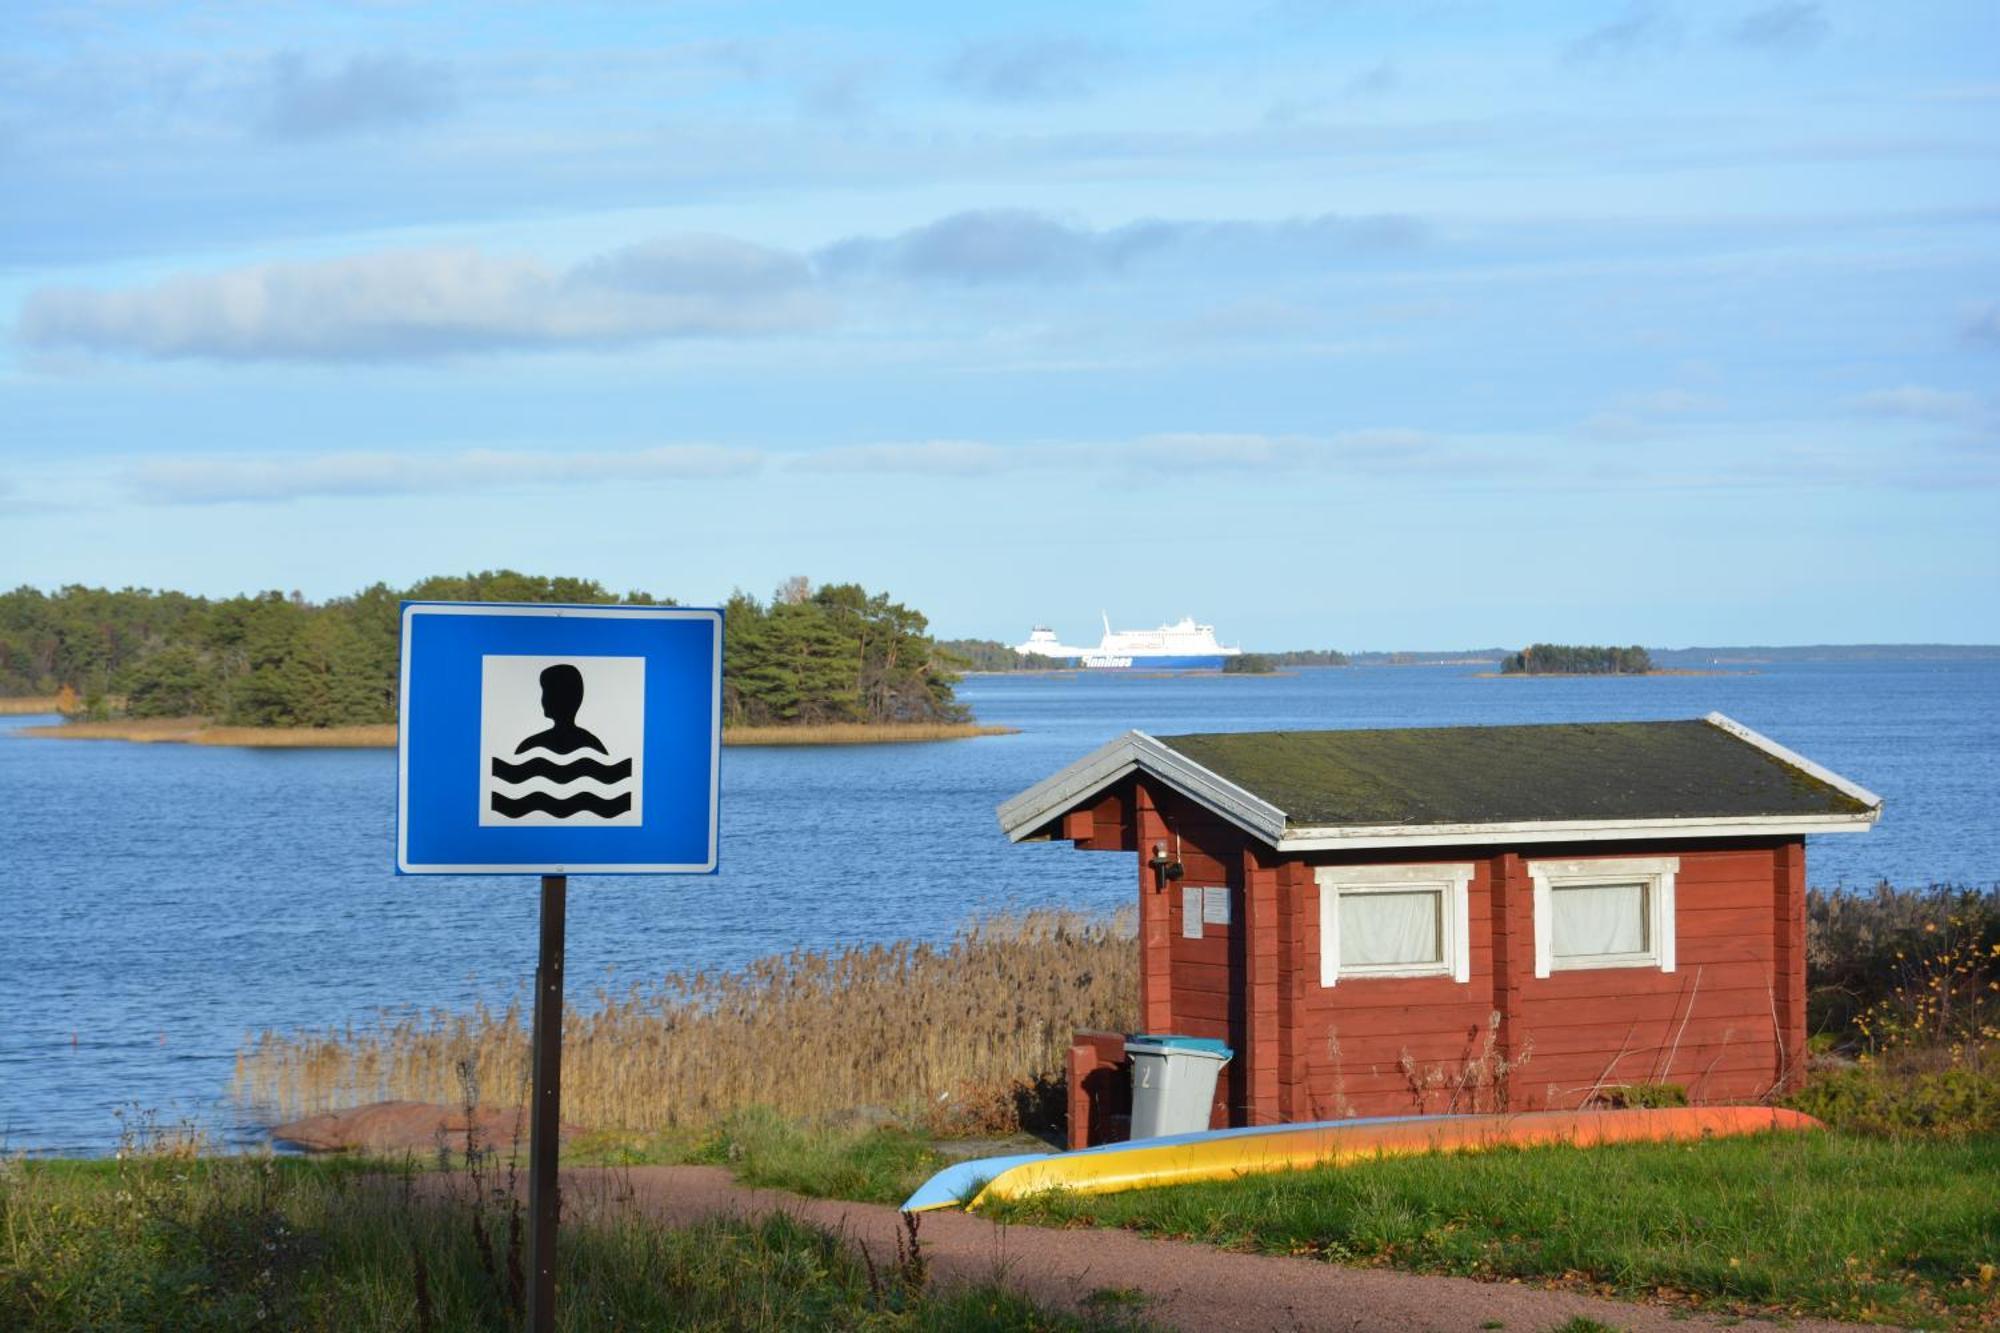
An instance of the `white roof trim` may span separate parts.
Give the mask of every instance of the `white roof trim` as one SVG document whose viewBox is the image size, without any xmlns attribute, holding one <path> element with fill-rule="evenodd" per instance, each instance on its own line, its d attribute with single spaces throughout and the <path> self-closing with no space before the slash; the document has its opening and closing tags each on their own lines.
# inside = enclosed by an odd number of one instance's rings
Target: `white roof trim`
<svg viewBox="0 0 2000 1333">
<path fill-rule="evenodd" d="M 1020 841 L 1055 816 L 1134 771 L 1131 740 L 1136 731 L 1113 739 L 1093 752 L 1001 804 L 996 811 L 1002 827 L 1012 841 Z"/>
<path fill-rule="evenodd" d="M 1142 732 L 1134 729 L 999 806 L 998 820 L 1011 841 L 1021 841 L 1064 812 L 1141 768 L 1219 815 L 1275 844 L 1285 835 L 1286 817 L 1283 811 Z"/>
<path fill-rule="evenodd" d="M 1788 766 L 1794 767 L 1879 811 L 1883 802 L 1880 796 L 1848 780 L 1719 712 L 1709 712 L 1704 720 L 1733 736 L 1769 754 Z"/>
<path fill-rule="evenodd" d="M 1289 827 L 1284 811 L 1141 731 L 1130 731 L 997 807 L 999 822 L 1011 841 L 1020 842 L 1063 813 L 1140 769 L 1284 852 L 1393 847 L 1606 841 L 1652 837 L 1693 838 L 1779 836 L 1867 831 L 1879 818 L 1882 798 L 1717 712 L 1704 720 L 1871 807 L 1854 814 L 1681 817 L 1413 825 L 1376 824 L 1343 826 Z"/>
<path fill-rule="evenodd" d="M 1533 821 L 1478 824 L 1328 826 L 1294 828 L 1275 844 L 1279 852 L 1315 851 L 1403 846 L 1454 846 L 1505 843 L 1581 842 L 1668 837 L 1685 838 L 1773 836 L 1867 831 L 1877 821 L 1878 810 L 1862 814 L 1805 816 L 1697 817 L 1620 820 Z"/>
</svg>

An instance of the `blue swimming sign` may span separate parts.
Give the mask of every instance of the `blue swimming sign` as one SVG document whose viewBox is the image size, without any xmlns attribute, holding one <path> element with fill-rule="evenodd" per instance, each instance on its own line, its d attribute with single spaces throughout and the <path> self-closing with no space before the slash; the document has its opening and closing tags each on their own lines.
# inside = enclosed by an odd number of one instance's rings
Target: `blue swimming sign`
<svg viewBox="0 0 2000 1333">
<path fill-rule="evenodd" d="M 403 604 L 396 869 L 403 874 L 713 873 L 717 865 L 722 619 L 718 610 L 673 607 L 411 602 Z"/>
</svg>

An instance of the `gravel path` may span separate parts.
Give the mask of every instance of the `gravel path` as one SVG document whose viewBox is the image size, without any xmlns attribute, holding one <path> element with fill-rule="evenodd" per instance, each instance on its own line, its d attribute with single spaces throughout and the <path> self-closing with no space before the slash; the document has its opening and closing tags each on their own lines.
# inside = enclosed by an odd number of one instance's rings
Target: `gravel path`
<svg viewBox="0 0 2000 1333">
<path fill-rule="evenodd" d="M 1002 1225 L 954 1211 L 924 1214 L 920 1236 L 935 1279 L 947 1283 L 996 1279 L 1052 1309 L 1077 1309 L 1091 1293 L 1106 1290 L 1145 1293 L 1139 1312 L 1159 1326 L 1226 1333 L 1237 1330 L 1548 1330 L 1580 1315 L 1616 1329 L 1682 1331 L 1705 1327 L 1778 1328 L 1772 1325 L 1516 1285 L 1339 1266 L 1316 1259 L 1253 1255 L 1111 1230 L 1062 1230 Z M 717 1167 L 639 1167 L 626 1169 L 574 1169 L 563 1171 L 565 1213 L 584 1216 L 636 1207 L 670 1224 L 686 1224 L 717 1215 L 745 1218 L 780 1210 L 841 1233 L 869 1250 L 876 1262 L 893 1264 L 902 1215 L 888 1206 L 808 1199 L 781 1191 L 749 1189 Z M 1781 1326 L 1795 1331 L 1854 1329 L 1854 1325 L 1799 1319 Z"/>
</svg>

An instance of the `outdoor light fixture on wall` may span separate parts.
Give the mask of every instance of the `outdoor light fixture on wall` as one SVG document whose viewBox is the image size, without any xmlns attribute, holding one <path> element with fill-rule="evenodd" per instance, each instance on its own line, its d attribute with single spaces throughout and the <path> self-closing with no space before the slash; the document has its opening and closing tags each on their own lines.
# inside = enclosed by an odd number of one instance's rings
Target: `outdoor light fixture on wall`
<svg viewBox="0 0 2000 1333">
<path fill-rule="evenodd" d="M 1184 868 L 1178 858 L 1169 856 L 1165 843 L 1155 843 L 1147 864 L 1154 871 L 1156 880 L 1156 891 L 1164 889 L 1168 883 L 1181 879 L 1184 873 Z"/>
</svg>

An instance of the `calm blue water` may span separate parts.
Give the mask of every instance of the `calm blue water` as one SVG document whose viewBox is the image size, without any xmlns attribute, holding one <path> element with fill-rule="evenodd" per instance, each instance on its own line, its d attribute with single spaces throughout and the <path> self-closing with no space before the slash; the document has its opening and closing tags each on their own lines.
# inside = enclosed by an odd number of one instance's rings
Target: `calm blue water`
<svg viewBox="0 0 2000 1333">
<path fill-rule="evenodd" d="M 996 803 L 1130 726 L 1155 732 L 1688 717 L 1718 709 L 1886 796 L 1887 812 L 1874 832 L 1813 839 L 1808 876 L 1818 886 L 2000 880 L 2000 662 L 1779 665 L 1736 676 L 1534 680 L 1479 679 L 1472 668 L 1354 668 L 1272 678 L 1081 676 L 970 679 L 961 691 L 983 720 L 1022 727 L 1020 735 L 941 745 L 725 752 L 722 873 L 713 879 L 572 881 L 569 926 L 570 1003 L 679 967 L 734 964 L 789 947 L 946 934 L 972 914 L 1045 903 L 1106 910 L 1127 900 L 1133 875 L 1126 857 L 1075 853 L 1065 845 L 1008 846 L 992 815 Z M 105 1152 L 116 1140 L 115 1108 L 132 1104 L 202 1121 L 227 1142 L 257 1142 L 262 1125 L 224 1098 L 236 1047 L 254 1029 L 316 1027 L 521 993 L 534 963 L 536 893 L 533 879 L 398 879 L 390 874 L 393 760 L 388 752 L 283 752 L 32 740 L 14 735 L 15 718 L 0 726 L 0 879 L 7 907 L 0 965 L 0 1151 Z"/>
</svg>

